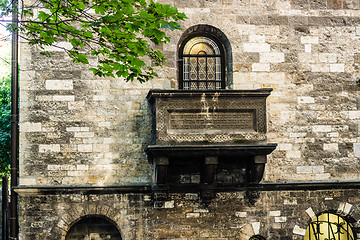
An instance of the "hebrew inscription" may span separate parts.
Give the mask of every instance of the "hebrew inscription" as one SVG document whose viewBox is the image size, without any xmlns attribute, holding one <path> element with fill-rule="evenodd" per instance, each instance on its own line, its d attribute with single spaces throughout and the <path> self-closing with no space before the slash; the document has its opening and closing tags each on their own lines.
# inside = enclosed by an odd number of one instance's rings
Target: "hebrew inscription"
<svg viewBox="0 0 360 240">
<path fill-rule="evenodd" d="M 186 130 L 190 129 L 197 130 L 214 130 L 212 129 L 221 130 L 255 130 L 255 112 L 250 110 L 251 111 L 240 111 L 235 109 L 235 110 L 220 111 L 202 112 L 193 112 L 184 110 L 180 111 L 169 111 L 169 129 L 176 130 Z"/>
</svg>

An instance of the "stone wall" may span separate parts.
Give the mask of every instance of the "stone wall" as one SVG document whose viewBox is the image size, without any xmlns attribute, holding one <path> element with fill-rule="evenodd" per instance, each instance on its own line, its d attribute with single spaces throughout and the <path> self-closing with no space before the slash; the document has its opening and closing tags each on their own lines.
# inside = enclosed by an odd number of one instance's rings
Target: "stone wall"
<svg viewBox="0 0 360 240">
<path fill-rule="evenodd" d="M 183 30 L 169 33 L 172 39 L 169 44 L 159 47 L 168 59 L 165 65 L 157 70 L 159 77 L 145 84 L 125 82 L 121 79 L 96 78 L 86 69 L 97 62 L 92 58 L 88 66 L 73 64 L 66 54 L 54 48 L 47 49 L 53 54 L 51 58 L 40 55 L 37 48 L 21 43 L 20 86 L 20 187 L 61 186 L 103 186 L 148 185 L 152 183 L 152 166 L 148 163 L 144 150 L 151 140 L 151 113 L 145 98 L 150 88 L 169 89 L 178 89 L 177 76 L 177 51 L 182 34 L 190 27 L 201 24 L 211 25 L 222 31 L 228 37 L 232 51 L 232 76 L 227 85 L 229 89 L 254 89 L 270 87 L 274 89 L 267 101 L 268 134 L 266 141 L 278 143 L 277 149 L 269 156 L 265 171 L 264 182 L 299 182 L 358 180 L 360 176 L 360 129 L 359 82 L 360 72 L 360 0 L 208 0 L 186 1 L 180 0 L 162 0 L 161 2 L 175 5 L 189 17 L 181 25 Z M 276 191 L 262 192 L 260 200 L 253 206 L 248 206 L 243 192 L 221 193 L 207 206 L 203 205 L 195 193 L 173 194 L 162 209 L 155 209 L 149 194 L 52 194 L 35 196 L 20 194 L 20 239 L 63 239 L 72 224 L 85 215 L 102 215 L 115 222 L 124 239 L 247 239 L 253 234 L 259 233 L 270 239 L 303 239 L 302 235 L 311 217 L 325 211 L 334 211 L 348 218 L 356 228 L 360 218 L 358 214 L 359 190 Z"/>
<path fill-rule="evenodd" d="M 147 163 L 143 150 L 149 142 L 151 131 L 150 113 L 145 97 L 150 88 L 177 89 L 176 51 L 181 34 L 189 27 L 199 24 L 207 24 L 218 28 L 228 37 L 232 48 L 233 78 L 232 89 L 254 89 L 271 86 L 274 90 L 268 101 L 268 142 L 279 143 L 277 150 L 270 156 L 265 175 L 264 181 L 296 181 L 359 179 L 359 158 L 360 154 L 359 131 L 358 86 L 355 81 L 359 78 L 360 54 L 360 18 L 358 1 L 203 1 L 164 1 L 177 6 L 188 15 L 188 20 L 182 23 L 183 30 L 171 33 L 171 43 L 161 47 L 168 59 L 164 67 L 157 69 L 160 77 L 146 84 L 127 83 L 120 79 L 97 79 L 82 65 L 74 65 L 65 53 L 49 48 L 53 55 L 50 59 L 39 54 L 39 49 L 21 44 L 21 134 L 20 185 L 112 185 L 151 182 L 151 168 Z M 90 65 L 95 63 L 93 58 Z"/>
<path fill-rule="evenodd" d="M 360 202 L 358 189 L 350 190 L 296 191 L 276 191 L 262 192 L 259 201 L 253 206 L 249 206 L 243 192 L 219 193 L 216 199 L 207 205 L 202 204 L 197 193 L 173 194 L 160 210 L 154 207 L 150 194 L 105 194 L 95 195 L 65 194 L 37 196 L 30 196 L 19 198 L 22 203 L 20 210 L 20 219 L 22 226 L 21 239 L 64 239 L 70 227 L 83 216 L 92 215 L 105 217 L 112 221 L 119 230 L 123 239 L 129 240 L 134 239 L 203 239 L 222 240 L 235 239 L 248 240 L 253 234 L 259 234 L 269 239 L 289 239 L 302 240 L 306 227 L 315 214 L 330 211 L 345 216 L 347 221 L 358 229 L 359 223 L 354 219 L 360 219 L 360 212 L 358 207 Z"/>
</svg>

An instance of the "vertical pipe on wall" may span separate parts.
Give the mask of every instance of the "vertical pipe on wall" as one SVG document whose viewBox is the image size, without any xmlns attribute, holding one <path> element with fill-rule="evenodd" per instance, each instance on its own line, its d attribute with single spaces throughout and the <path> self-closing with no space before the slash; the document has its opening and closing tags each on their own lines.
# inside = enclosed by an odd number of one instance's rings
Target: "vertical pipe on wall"
<svg viewBox="0 0 360 240">
<path fill-rule="evenodd" d="M 12 37 L 12 48 L 11 81 L 11 186 L 10 209 L 10 240 L 18 239 L 18 222 L 17 195 L 15 191 L 14 192 L 14 187 L 18 185 L 18 112 L 19 114 L 18 105 L 18 28 L 18 0 L 12 0 L 12 22 L 13 26 Z"/>
<path fill-rule="evenodd" d="M 8 177 L 3 177 L 2 180 L 2 240 L 8 240 L 8 220 L 7 222 L 8 216 Z"/>
</svg>

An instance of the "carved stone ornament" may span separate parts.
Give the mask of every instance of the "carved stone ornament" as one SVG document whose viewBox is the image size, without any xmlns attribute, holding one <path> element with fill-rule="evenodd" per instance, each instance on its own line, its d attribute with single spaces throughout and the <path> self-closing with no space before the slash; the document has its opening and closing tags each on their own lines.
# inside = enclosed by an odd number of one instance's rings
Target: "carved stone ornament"
<svg viewBox="0 0 360 240">
<path fill-rule="evenodd" d="M 182 168 L 195 169 L 199 168 L 200 179 L 197 184 L 190 183 L 191 187 L 197 186 L 203 200 L 207 202 L 215 197 L 216 190 L 222 183 L 217 183 L 217 173 L 230 165 L 229 173 L 237 174 L 232 169 L 243 168 L 245 173 L 243 183 L 257 183 L 261 181 L 264 172 L 267 156 L 276 148 L 276 144 L 267 143 L 266 134 L 266 99 L 272 89 L 260 89 L 258 90 L 207 90 L 203 91 L 171 90 L 150 90 L 147 98 L 150 104 L 153 116 L 152 137 L 152 142 L 145 150 L 151 163 L 154 167 L 154 187 L 155 198 L 159 200 L 164 196 L 162 189 L 166 186 L 173 190 L 177 185 L 173 181 L 170 185 L 169 180 L 175 173 L 169 173 L 170 169 L 177 169 Z M 177 171 L 181 174 L 193 174 L 183 171 Z"/>
</svg>

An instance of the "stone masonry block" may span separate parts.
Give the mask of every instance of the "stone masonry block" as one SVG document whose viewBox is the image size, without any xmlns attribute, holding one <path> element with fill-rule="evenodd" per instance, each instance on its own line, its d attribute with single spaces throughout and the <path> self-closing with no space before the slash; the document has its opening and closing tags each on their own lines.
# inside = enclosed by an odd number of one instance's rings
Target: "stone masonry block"
<svg viewBox="0 0 360 240">
<path fill-rule="evenodd" d="M 99 122 L 98 125 L 100 127 L 110 127 L 111 125 L 111 123 L 109 122 Z"/>
<path fill-rule="evenodd" d="M 330 69 L 330 65 L 328 64 L 312 64 L 311 67 L 311 71 L 314 72 L 329 72 Z"/>
<path fill-rule="evenodd" d="M 45 84 L 45 88 L 48 90 L 72 90 L 73 88 L 73 81 L 71 80 L 46 80 Z"/>
<path fill-rule="evenodd" d="M 254 233 L 255 234 L 259 234 L 260 232 L 260 222 L 253 222 L 251 223 Z"/>
<path fill-rule="evenodd" d="M 266 38 L 267 37 L 263 35 L 259 35 L 251 34 L 249 36 L 249 42 L 256 43 L 264 43 Z"/>
<path fill-rule="evenodd" d="M 74 137 L 79 138 L 93 138 L 94 136 L 94 132 L 75 132 Z"/>
<path fill-rule="evenodd" d="M 97 152 L 108 152 L 110 149 L 110 145 L 108 144 L 94 144 L 94 151 Z"/>
<path fill-rule="evenodd" d="M 194 212 L 204 213 L 208 213 L 210 211 L 208 209 L 200 208 L 196 208 L 198 209 L 194 209 Z"/>
<path fill-rule="evenodd" d="M 273 216 L 276 217 L 281 216 L 281 211 L 279 210 L 275 211 L 271 211 L 269 212 L 269 216 Z"/>
<path fill-rule="evenodd" d="M 61 166 L 59 165 L 49 164 L 51 165 L 47 165 L 47 170 L 53 171 L 56 170 L 54 171 L 59 170 L 61 169 Z"/>
<path fill-rule="evenodd" d="M 259 72 L 269 72 L 270 70 L 270 64 L 266 63 L 256 63 L 252 64 L 252 71 Z"/>
<path fill-rule="evenodd" d="M 93 148 L 92 149 L 92 144 L 79 144 L 78 147 L 78 151 L 81 152 L 92 152 Z"/>
<path fill-rule="evenodd" d="M 279 150 L 285 151 L 288 150 L 292 150 L 293 144 L 283 143 L 279 143 L 278 146 Z"/>
<path fill-rule="evenodd" d="M 20 132 L 40 132 L 42 129 L 42 124 L 40 123 L 25 122 L 20 124 Z"/>
<path fill-rule="evenodd" d="M 81 171 L 68 171 L 68 176 L 77 177 L 82 176 L 85 174 Z"/>
<path fill-rule="evenodd" d="M 54 95 L 53 98 L 54 101 L 75 101 L 75 96 L 73 95 Z"/>
<path fill-rule="evenodd" d="M 84 109 L 85 103 L 84 101 L 78 101 L 74 102 L 69 102 L 68 105 L 69 110 L 77 110 Z"/>
<path fill-rule="evenodd" d="M 166 201 L 163 207 L 166 208 L 174 208 L 174 201 Z"/>
<path fill-rule="evenodd" d="M 77 170 L 81 171 L 85 171 L 89 170 L 89 166 L 87 165 L 82 164 L 78 164 L 76 167 Z"/>
<path fill-rule="evenodd" d="M 235 216 L 238 217 L 244 218 L 247 217 L 247 212 L 235 212 Z"/>
<path fill-rule="evenodd" d="M 93 95 L 93 100 L 96 101 L 103 101 L 107 100 L 107 97 L 103 95 L 95 95 L 94 97 Z"/>
<path fill-rule="evenodd" d="M 186 216 L 186 218 L 199 218 L 200 217 L 200 213 L 187 213 Z"/>
<path fill-rule="evenodd" d="M 302 97 L 298 97 L 297 100 L 299 104 L 308 104 L 315 103 L 315 99 L 312 97 L 304 96 L 300 96 Z"/>
<path fill-rule="evenodd" d="M 293 229 L 293 233 L 297 235 L 305 236 L 306 230 L 302 228 L 301 228 L 297 225 L 295 225 Z"/>
<path fill-rule="evenodd" d="M 349 111 L 349 119 L 360 119 L 360 111 Z"/>
<path fill-rule="evenodd" d="M 287 151 L 286 153 L 286 157 L 289 158 L 301 158 L 301 151 L 289 150 L 291 151 Z"/>
<path fill-rule="evenodd" d="M 312 166 L 312 172 L 315 173 L 323 173 L 324 171 L 324 166 Z"/>
<path fill-rule="evenodd" d="M 244 43 L 243 46 L 245 52 L 270 52 L 270 45 L 266 43 Z"/>
<path fill-rule="evenodd" d="M 286 222 L 287 218 L 288 217 L 275 217 L 275 222 L 280 223 Z"/>
<path fill-rule="evenodd" d="M 344 72 L 345 70 L 345 64 L 330 64 L 330 72 Z"/>
<path fill-rule="evenodd" d="M 279 36 L 280 34 L 280 26 L 276 25 L 272 25 L 268 26 L 260 25 L 261 26 L 256 26 L 255 31 L 256 34 L 261 35 L 274 35 Z"/>
<path fill-rule="evenodd" d="M 312 127 L 312 131 L 315 132 L 331 132 L 332 128 L 331 125 L 315 125 L 313 126 Z"/>
<path fill-rule="evenodd" d="M 354 153 L 355 157 L 360 157 L 360 143 L 354 143 L 353 145 Z"/>
<path fill-rule="evenodd" d="M 360 2 L 357 0 L 343 0 L 343 9 L 359 9 L 360 7 Z"/>
<path fill-rule="evenodd" d="M 66 131 L 71 132 L 84 132 L 89 131 L 89 128 L 87 127 L 66 127 Z"/>
<path fill-rule="evenodd" d="M 301 39 L 301 43 L 304 44 L 318 44 L 319 42 L 319 37 L 313 36 L 302 36 Z"/>
<path fill-rule="evenodd" d="M 115 143 L 116 140 L 113 138 L 104 138 L 103 141 L 104 145 L 105 144 Z"/>
<path fill-rule="evenodd" d="M 296 172 L 299 174 L 306 174 L 319 173 L 323 173 L 324 171 L 324 166 L 299 166 L 296 168 Z"/>
<path fill-rule="evenodd" d="M 319 57 L 320 62 L 329 63 L 336 63 L 337 61 L 337 54 L 333 53 L 321 53 L 320 52 Z"/>
<path fill-rule="evenodd" d="M 299 174 L 311 174 L 313 170 L 312 167 L 313 166 L 299 166 L 296 168 L 296 172 Z"/>
<path fill-rule="evenodd" d="M 323 145 L 323 149 L 326 151 L 338 151 L 338 144 L 336 143 L 326 143 Z"/>
<path fill-rule="evenodd" d="M 284 53 L 280 52 L 269 52 L 267 53 L 260 53 L 260 63 L 279 63 L 284 62 L 285 56 L 284 58 Z"/>
<path fill-rule="evenodd" d="M 301 63 L 314 63 L 318 61 L 318 56 L 316 54 L 304 53 L 299 53 L 298 56 L 298 61 Z"/>
<path fill-rule="evenodd" d="M 32 185 L 36 185 L 37 183 L 37 179 L 33 177 L 27 177 L 21 176 L 20 179 L 20 185 L 25 185 L 29 186 Z"/>
<path fill-rule="evenodd" d="M 331 174 L 329 173 L 322 173 L 318 174 L 315 174 L 315 180 L 326 180 L 330 178 L 331 176 Z"/>
<path fill-rule="evenodd" d="M 60 152 L 60 144 L 42 144 L 44 145 L 39 145 L 39 151 L 40 153 L 51 152 Z"/>
<path fill-rule="evenodd" d="M 305 210 L 305 211 L 311 219 L 312 219 L 316 218 L 316 214 L 315 213 L 311 207 L 309 207 L 309 208 Z"/>
</svg>

